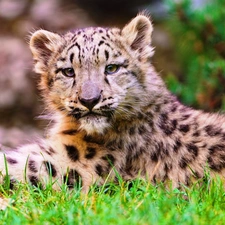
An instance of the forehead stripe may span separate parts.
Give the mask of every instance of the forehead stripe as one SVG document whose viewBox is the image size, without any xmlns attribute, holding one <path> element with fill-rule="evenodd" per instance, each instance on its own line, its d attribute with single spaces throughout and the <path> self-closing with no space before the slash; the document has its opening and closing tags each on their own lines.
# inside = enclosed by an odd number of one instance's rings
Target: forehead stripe
<svg viewBox="0 0 225 225">
<path fill-rule="evenodd" d="M 79 44 L 77 42 L 73 44 L 68 48 L 67 53 L 68 53 L 70 49 L 72 49 L 75 45 L 79 50 L 80 52 L 80 48 L 81 48 Z"/>
<path fill-rule="evenodd" d="M 67 49 L 67 54 L 71 48 L 72 49 L 75 45 L 75 43 L 73 44 Z"/>
<path fill-rule="evenodd" d="M 105 52 L 106 61 L 107 61 L 109 57 L 109 53 L 106 49 Z"/>
<path fill-rule="evenodd" d="M 74 54 L 73 52 L 70 56 L 70 62 L 73 63 L 74 55 Z"/>
<path fill-rule="evenodd" d="M 100 45 L 104 44 L 104 41 L 100 41 L 98 45 L 98 46 L 102 46 Z"/>
</svg>

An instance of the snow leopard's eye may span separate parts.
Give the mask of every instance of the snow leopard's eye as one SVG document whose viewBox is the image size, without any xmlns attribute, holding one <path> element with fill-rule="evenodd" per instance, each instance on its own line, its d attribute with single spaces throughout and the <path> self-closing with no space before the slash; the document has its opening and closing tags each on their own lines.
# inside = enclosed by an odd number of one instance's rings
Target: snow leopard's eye
<svg viewBox="0 0 225 225">
<path fill-rule="evenodd" d="M 105 69 L 105 73 L 106 75 L 110 75 L 115 73 L 118 72 L 119 68 L 120 70 L 120 65 L 112 64 L 110 64 L 106 66 Z"/>
<path fill-rule="evenodd" d="M 62 70 L 62 74 L 65 76 L 70 77 L 74 77 L 75 75 L 74 69 L 72 68 L 65 68 L 63 69 Z"/>
</svg>

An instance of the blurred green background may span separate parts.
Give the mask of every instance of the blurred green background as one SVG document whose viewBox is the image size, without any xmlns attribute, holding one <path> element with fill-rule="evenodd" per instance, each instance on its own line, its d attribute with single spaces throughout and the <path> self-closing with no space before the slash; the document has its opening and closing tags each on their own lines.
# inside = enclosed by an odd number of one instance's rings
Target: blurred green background
<svg viewBox="0 0 225 225">
<path fill-rule="evenodd" d="M 190 106 L 208 111 L 223 111 L 225 107 L 225 0 L 151 0 L 112 0 L 108 1 L 102 0 L 0 0 L 0 145 L 15 146 L 35 138 L 40 134 L 44 134 L 44 127 L 49 124 L 36 118 L 45 112 L 41 100 L 36 89 L 36 81 L 39 77 L 32 70 L 32 57 L 27 44 L 31 32 L 40 28 L 62 33 L 68 30 L 89 26 L 117 26 L 121 27 L 139 12 L 145 10 L 149 12 L 154 23 L 153 44 L 155 51 L 152 63 L 165 81 L 169 89 L 178 96 L 181 101 Z"/>
</svg>

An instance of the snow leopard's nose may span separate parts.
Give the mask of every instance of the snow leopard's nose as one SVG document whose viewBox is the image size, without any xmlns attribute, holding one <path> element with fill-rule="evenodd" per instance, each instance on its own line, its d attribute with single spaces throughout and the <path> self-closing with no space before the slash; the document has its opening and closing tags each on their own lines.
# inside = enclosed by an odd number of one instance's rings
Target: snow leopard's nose
<svg viewBox="0 0 225 225">
<path fill-rule="evenodd" d="M 91 111 L 94 107 L 99 102 L 101 97 L 101 93 L 100 89 L 97 84 L 91 81 L 87 81 L 82 84 L 80 93 L 78 98 L 81 104 L 86 107 Z"/>
</svg>

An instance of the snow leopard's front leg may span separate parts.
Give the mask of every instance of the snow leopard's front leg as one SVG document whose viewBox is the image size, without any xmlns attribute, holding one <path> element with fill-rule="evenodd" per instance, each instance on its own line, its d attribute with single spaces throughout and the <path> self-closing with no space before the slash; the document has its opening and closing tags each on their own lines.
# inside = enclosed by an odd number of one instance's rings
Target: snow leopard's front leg
<svg viewBox="0 0 225 225">
<path fill-rule="evenodd" d="M 11 150 L 0 150 L 0 182 L 3 183 L 5 178 L 9 178 L 11 184 L 17 181 L 25 183 L 30 183 L 31 185 L 38 186 L 45 188 L 48 184 L 52 185 L 53 189 L 60 190 L 63 184 L 67 185 L 69 189 L 81 184 L 82 192 L 87 193 L 91 185 L 97 181 L 99 177 L 93 169 L 94 166 L 90 163 L 85 162 L 88 161 L 80 159 L 73 162 L 66 151 L 65 147 L 62 143 L 54 141 L 53 142 L 49 141 L 42 140 L 42 141 L 32 144 L 25 145 L 19 148 Z"/>
<path fill-rule="evenodd" d="M 2 183 L 6 177 L 9 177 L 12 184 L 17 181 L 22 182 L 28 182 L 33 185 L 38 186 L 38 185 L 45 186 L 51 181 L 54 189 L 59 189 L 63 181 L 61 173 L 62 174 L 67 172 L 62 170 L 64 169 L 57 166 L 57 164 L 52 156 L 54 151 L 48 145 L 32 144 L 28 144 L 16 149 L 10 150 L 2 148 L 0 154 L 0 178 Z"/>
</svg>

